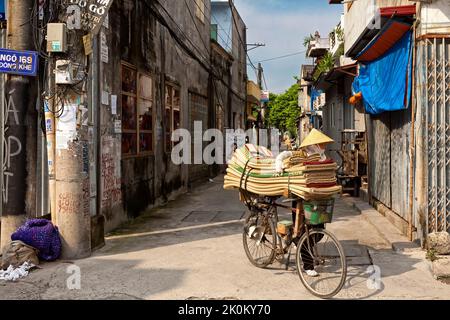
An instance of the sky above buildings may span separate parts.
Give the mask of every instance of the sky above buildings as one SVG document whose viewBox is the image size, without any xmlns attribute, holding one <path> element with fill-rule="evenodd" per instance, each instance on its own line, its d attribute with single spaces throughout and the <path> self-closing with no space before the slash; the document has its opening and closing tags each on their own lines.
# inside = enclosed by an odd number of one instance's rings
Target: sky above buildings
<svg viewBox="0 0 450 320">
<path fill-rule="evenodd" d="M 236 6 L 247 27 L 247 43 L 265 43 L 266 46 L 249 51 L 249 55 L 255 66 L 260 61 L 305 51 L 303 44 L 304 37 L 310 34 L 314 34 L 317 29 L 324 38 L 328 35 L 332 28 L 338 24 L 343 10 L 343 5 L 329 5 L 327 0 L 234 0 Z M 306 58 L 304 52 L 299 54 L 280 59 L 261 62 L 263 66 L 268 89 L 275 93 L 282 93 L 295 83 L 294 76 L 298 76 L 300 72 L 300 65 L 313 62 Z M 250 80 L 256 80 L 255 72 L 252 67 L 248 67 L 248 73 Z"/>
</svg>

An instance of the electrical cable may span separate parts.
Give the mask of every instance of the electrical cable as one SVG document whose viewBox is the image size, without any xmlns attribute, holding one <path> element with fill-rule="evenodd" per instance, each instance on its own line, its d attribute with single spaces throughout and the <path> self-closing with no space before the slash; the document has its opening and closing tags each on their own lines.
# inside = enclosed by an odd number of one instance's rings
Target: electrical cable
<svg viewBox="0 0 450 320">
<path fill-rule="evenodd" d="M 196 23 L 195 18 L 193 15 L 191 10 L 186 0 L 184 0 L 184 2 L 191 18 L 196 30 L 197 30 L 199 37 L 200 38 L 202 43 L 204 46 L 207 53 L 209 53 L 210 50 L 204 41 L 204 38 L 203 40 L 202 35 Z"/>
<path fill-rule="evenodd" d="M 157 0 L 151 1 L 147 0 L 143 3 L 154 13 L 156 18 L 159 20 L 162 25 L 166 27 L 173 38 L 180 43 L 185 51 L 190 52 L 191 57 L 198 61 L 205 69 L 209 71 L 209 58 L 202 55 L 202 51 L 196 46 L 192 42 L 189 37 L 187 37 L 183 30 L 174 19 L 164 6 Z M 199 54 L 202 59 L 201 59 L 194 53 L 192 51 L 180 37 L 176 33 L 169 25 L 166 19 L 164 18 L 156 7 L 153 5 L 156 4 L 165 12 L 175 25 L 178 29 L 181 34 Z"/>
<path fill-rule="evenodd" d="M 285 55 L 276 57 L 263 60 L 256 62 L 259 63 L 266 62 L 276 60 L 285 58 L 302 54 L 306 52 L 306 50 L 305 50 L 303 51 L 302 51 Z"/>
<path fill-rule="evenodd" d="M 238 38 L 242 45 L 244 49 L 246 55 L 253 69 L 256 71 L 257 69 L 253 63 L 247 51 L 247 44 L 243 41 L 240 33 L 238 24 L 236 20 L 235 13 L 235 7 L 233 1 L 234 0 L 228 0 L 228 4 L 230 7 L 233 20 L 238 36 Z"/>
<path fill-rule="evenodd" d="M 233 50 L 234 48 L 231 35 L 229 34 L 233 31 L 226 32 L 225 28 L 223 27 L 215 16 L 212 12 L 212 10 L 209 10 L 208 14 L 209 13 L 212 19 L 214 19 L 218 26 L 225 32 L 227 39 L 225 40 L 218 32 L 217 36 L 223 41 L 227 44 L 227 48 L 224 49 L 229 49 Z M 208 19 L 208 18 L 205 12 L 206 10 L 206 6 L 204 6 L 205 10 L 202 9 L 199 5 L 196 0 L 192 0 L 193 2 L 206 19 L 211 25 L 213 24 L 211 19 Z M 231 40 L 232 48 L 229 47 L 229 40 Z"/>
</svg>

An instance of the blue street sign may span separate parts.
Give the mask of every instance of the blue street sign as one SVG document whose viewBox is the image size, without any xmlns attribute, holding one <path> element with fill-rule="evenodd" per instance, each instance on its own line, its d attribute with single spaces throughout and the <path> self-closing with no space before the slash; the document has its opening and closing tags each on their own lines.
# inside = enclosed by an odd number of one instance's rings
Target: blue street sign
<svg viewBox="0 0 450 320">
<path fill-rule="evenodd" d="M 0 73 L 6 73 L 18 75 L 29 76 L 37 76 L 38 60 L 38 53 L 31 51 L 17 51 L 4 49 L 0 49 Z"/>
<path fill-rule="evenodd" d="M 6 15 L 5 4 L 5 0 L 0 0 L 0 21 L 2 21 L 6 20 Z"/>
</svg>

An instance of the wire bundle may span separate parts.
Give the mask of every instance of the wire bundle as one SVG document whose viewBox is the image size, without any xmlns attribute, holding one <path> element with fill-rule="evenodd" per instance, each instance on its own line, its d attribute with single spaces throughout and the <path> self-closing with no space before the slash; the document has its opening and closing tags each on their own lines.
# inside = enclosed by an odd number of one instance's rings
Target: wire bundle
<svg viewBox="0 0 450 320">
<path fill-rule="evenodd" d="M 294 152 L 292 156 L 283 162 L 283 172 L 276 172 L 276 161 L 271 152 L 264 147 L 248 144 L 237 150 L 228 164 L 227 173 L 225 177 L 224 184 L 224 189 L 232 189 L 239 188 L 258 195 L 271 196 L 295 195 L 306 200 L 328 198 L 341 192 L 341 187 L 337 185 L 336 175 L 337 165 L 333 160 L 318 161 L 319 155 L 308 156 L 301 152 Z"/>
</svg>

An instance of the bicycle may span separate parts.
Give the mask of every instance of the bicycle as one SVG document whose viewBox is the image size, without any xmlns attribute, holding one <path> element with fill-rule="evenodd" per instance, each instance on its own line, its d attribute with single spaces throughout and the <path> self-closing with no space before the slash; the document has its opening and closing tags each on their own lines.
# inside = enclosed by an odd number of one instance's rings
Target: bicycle
<svg viewBox="0 0 450 320">
<path fill-rule="evenodd" d="M 257 267 L 264 268 L 273 263 L 276 259 L 280 261 L 287 255 L 285 267 L 288 271 L 292 247 L 296 245 L 296 268 L 301 281 L 307 290 L 316 296 L 325 299 L 330 298 L 339 293 L 345 283 L 347 272 L 347 264 L 344 251 L 342 246 L 336 237 L 322 226 L 331 221 L 332 209 L 321 216 L 325 219 L 317 219 L 317 216 L 306 216 L 304 206 L 310 204 L 298 197 L 285 200 L 284 202 L 296 202 L 295 213 L 292 224 L 278 221 L 278 207 L 287 208 L 293 208 L 275 202 L 281 197 L 268 197 L 256 195 L 242 189 L 240 193 L 241 199 L 247 206 L 250 212 L 245 222 L 243 236 L 244 249 L 250 262 Z M 325 200 L 325 206 L 329 208 L 331 203 L 334 207 L 334 200 Z"/>
</svg>

